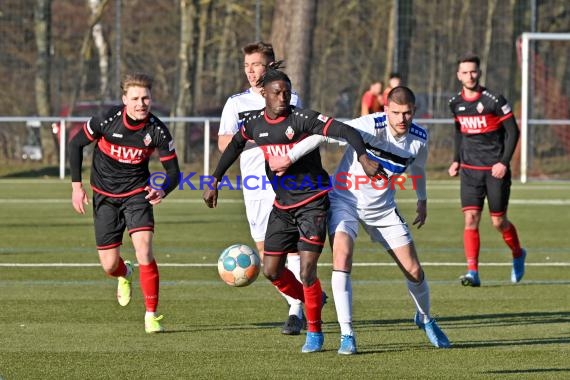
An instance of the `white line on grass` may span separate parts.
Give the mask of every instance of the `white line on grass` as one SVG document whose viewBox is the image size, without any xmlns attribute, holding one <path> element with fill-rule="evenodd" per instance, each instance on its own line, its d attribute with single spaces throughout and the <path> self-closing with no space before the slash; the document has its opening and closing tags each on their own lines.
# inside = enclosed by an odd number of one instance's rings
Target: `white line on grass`
<svg viewBox="0 0 570 380">
<path fill-rule="evenodd" d="M 0 263 L 0 267 L 38 268 L 45 267 L 57 268 L 76 267 L 97 267 L 101 265 L 97 263 Z M 217 267 L 217 263 L 159 263 L 159 267 Z M 533 263 L 527 263 L 524 264 L 529 267 L 570 267 L 570 262 Z M 465 262 L 423 262 L 422 266 L 439 266 L 460 267 L 465 266 Z M 397 265 L 394 263 L 368 262 L 360 263 L 353 263 L 353 266 L 362 267 L 375 267 L 395 266 Z M 481 263 L 478 265 L 493 267 L 512 266 L 512 263 L 506 263 L 492 262 L 490 263 Z M 317 265 L 324 267 L 329 267 L 333 264 L 327 263 L 320 263 Z"/>
<path fill-rule="evenodd" d="M 533 205 L 546 206 L 544 205 L 559 206 L 570 205 L 570 199 L 510 199 L 508 203 L 518 205 Z M 54 204 L 71 203 L 70 199 L 34 199 L 12 198 L 10 199 L 0 199 L 0 204 Z M 452 204 L 459 203 L 459 198 L 429 198 L 429 204 Z M 199 204 L 205 202 L 200 199 L 169 199 L 165 202 L 171 203 L 184 204 Z M 243 203 L 243 199 L 219 199 L 217 203 Z M 399 199 L 397 203 L 416 203 L 417 199 Z"/>
</svg>

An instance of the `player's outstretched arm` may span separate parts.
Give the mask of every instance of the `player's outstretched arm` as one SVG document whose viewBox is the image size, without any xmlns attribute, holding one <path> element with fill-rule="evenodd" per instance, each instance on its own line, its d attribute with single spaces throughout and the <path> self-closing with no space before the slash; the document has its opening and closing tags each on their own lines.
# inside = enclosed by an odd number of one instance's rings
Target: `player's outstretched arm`
<svg viewBox="0 0 570 380">
<path fill-rule="evenodd" d="M 218 184 L 228 169 L 237 159 L 241 153 L 247 141 L 241 132 L 235 134 L 223 153 L 212 176 L 214 177 L 214 181 L 211 187 L 205 189 L 203 193 L 203 199 L 209 208 L 214 208 L 217 206 L 218 190 Z"/>
<path fill-rule="evenodd" d="M 361 163 L 367 176 L 373 177 L 383 171 L 383 169 L 379 163 L 367 157 L 367 155 L 365 143 L 360 133 L 354 128 L 346 124 L 336 120 L 332 120 L 325 126 L 326 136 L 332 136 L 332 137 L 344 139 L 353 147 L 357 154 L 359 162 Z M 316 132 L 323 135 L 323 132 Z"/>
</svg>

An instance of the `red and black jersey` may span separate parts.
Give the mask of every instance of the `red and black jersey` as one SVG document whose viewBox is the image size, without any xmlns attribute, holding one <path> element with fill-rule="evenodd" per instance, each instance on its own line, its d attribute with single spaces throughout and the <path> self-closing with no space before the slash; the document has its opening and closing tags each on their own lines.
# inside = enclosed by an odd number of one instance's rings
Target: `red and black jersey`
<svg viewBox="0 0 570 380">
<path fill-rule="evenodd" d="M 314 150 L 299 159 L 287 169 L 283 176 L 277 176 L 271 171 L 267 162 L 268 156 L 285 156 L 293 146 L 308 136 L 315 134 L 343 138 L 354 147 L 359 156 L 367 152 L 361 136 L 356 130 L 349 126 L 312 110 L 291 107 L 289 115 L 270 120 L 266 115 L 264 110 L 251 111 L 240 114 L 241 123 L 240 130 L 233 138 L 221 157 L 213 176 L 219 180 L 243 150 L 247 142 L 252 140 L 263 150 L 266 160 L 266 171 L 268 185 L 272 186 L 276 194 L 275 206 L 282 209 L 288 209 L 301 206 L 326 194 L 330 189 L 330 180 L 329 175 L 322 166 L 319 149 Z"/>
<path fill-rule="evenodd" d="M 518 140 L 518 130 L 511 107 L 503 96 L 492 92 L 484 87 L 474 98 L 467 98 L 462 91 L 449 100 L 450 109 L 454 116 L 456 129 L 456 139 L 455 160 L 461 163 L 462 167 L 481 169 L 489 169 L 493 165 L 499 162 L 508 165 L 515 147 Z M 509 126 L 515 125 L 514 128 L 504 128 L 508 121 Z"/>
<path fill-rule="evenodd" d="M 151 114 L 144 120 L 137 124 L 130 118 L 130 124 L 123 106 L 111 108 L 105 117 L 92 117 L 83 127 L 84 134 L 80 133 L 72 140 L 71 146 L 80 148 L 92 142 L 96 143 L 93 155 L 93 161 L 91 171 L 91 184 L 94 191 L 112 197 L 124 197 L 144 191 L 149 179 L 149 158 L 156 149 L 164 167 L 172 166 L 173 170 L 179 171 L 172 137 L 166 126 L 155 116 Z M 75 149 L 70 153 L 71 159 L 71 175 L 74 182 L 81 181 L 81 164 L 75 163 L 77 159 Z"/>
</svg>

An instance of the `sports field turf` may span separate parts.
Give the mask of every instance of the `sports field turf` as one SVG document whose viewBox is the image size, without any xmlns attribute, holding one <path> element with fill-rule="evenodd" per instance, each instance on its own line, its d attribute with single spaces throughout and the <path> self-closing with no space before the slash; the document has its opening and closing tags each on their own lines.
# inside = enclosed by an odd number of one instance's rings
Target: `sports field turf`
<svg viewBox="0 0 570 380">
<path fill-rule="evenodd" d="M 359 355 L 346 357 L 337 355 L 339 333 L 330 286 L 330 249 L 325 249 L 318 274 L 330 298 L 323 312 L 325 338 L 324 353 L 300 354 L 304 336 L 284 336 L 279 333 L 287 311 L 284 301 L 263 277 L 247 288 L 230 288 L 217 277 L 216 260 L 223 248 L 235 242 L 251 243 L 239 191 L 221 191 L 218 209 L 210 210 L 200 201 L 201 191 L 177 191 L 156 209 L 155 252 L 162 273 L 160 308 L 167 334 L 145 335 L 143 324 L 144 307 L 137 280 L 130 306 L 120 308 L 114 297 L 116 281 L 106 277 L 98 265 L 94 244 L 91 211 L 83 217 L 72 211 L 69 181 L 0 179 L 0 379 L 416 379 L 537 379 L 570 379 L 570 183 L 537 183 L 513 185 L 509 214 L 528 252 L 527 274 L 519 285 L 509 283 L 511 257 L 499 234 L 492 229 L 486 210 L 482 224 L 481 288 L 463 288 L 457 279 L 465 270 L 462 249 L 462 216 L 458 202 L 458 181 L 429 182 L 428 224 L 413 233 L 432 291 L 432 312 L 454 345 L 450 350 L 435 349 L 412 321 L 414 310 L 402 276 L 386 254 L 362 235 L 356 244 L 354 279 L 354 315 Z M 414 218 L 414 191 L 401 191 L 399 197 L 402 214 L 410 221 Z M 125 238 L 124 257 L 134 258 L 129 240 Z"/>
</svg>

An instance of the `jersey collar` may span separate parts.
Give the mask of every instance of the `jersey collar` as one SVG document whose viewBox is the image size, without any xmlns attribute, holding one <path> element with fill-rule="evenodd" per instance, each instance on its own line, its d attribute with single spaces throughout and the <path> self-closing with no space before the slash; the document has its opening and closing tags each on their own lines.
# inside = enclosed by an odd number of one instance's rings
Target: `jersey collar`
<svg viewBox="0 0 570 380">
<path fill-rule="evenodd" d="M 131 125 L 128 123 L 127 116 L 126 108 L 124 108 L 123 111 L 123 123 L 126 128 L 130 130 L 137 131 L 143 128 L 147 122 L 148 120 L 148 116 L 139 123 L 135 125 Z"/>
</svg>

